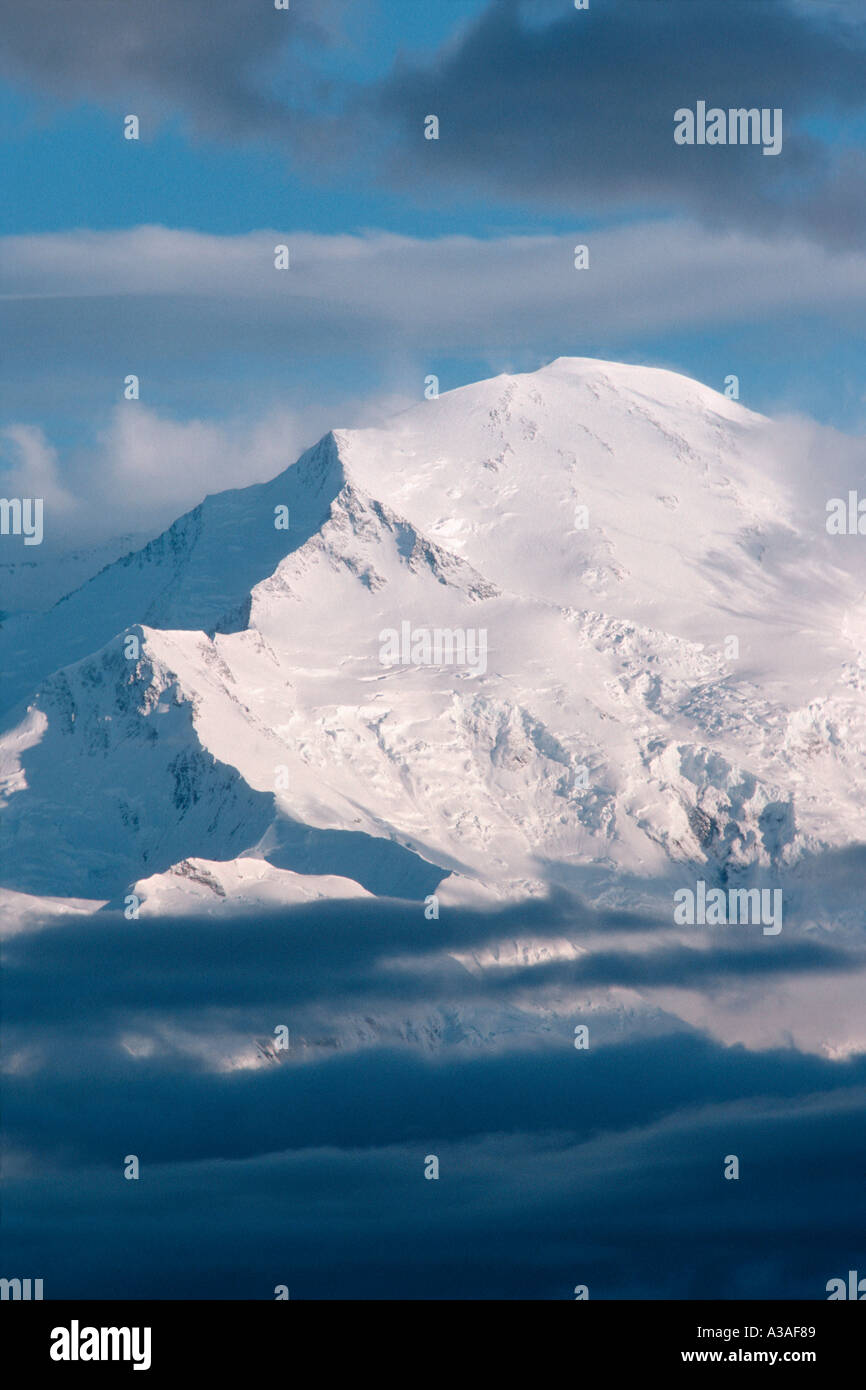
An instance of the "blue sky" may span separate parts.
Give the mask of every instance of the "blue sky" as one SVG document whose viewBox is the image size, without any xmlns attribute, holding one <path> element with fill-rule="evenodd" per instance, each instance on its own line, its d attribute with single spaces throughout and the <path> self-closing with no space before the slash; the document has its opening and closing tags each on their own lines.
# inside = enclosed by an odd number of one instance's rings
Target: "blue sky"
<svg viewBox="0 0 866 1390">
<path fill-rule="evenodd" d="M 196 135 L 185 115 L 151 99 L 136 107 L 144 126 L 139 144 L 118 141 L 118 116 L 123 100 L 72 99 L 60 103 L 22 77 L 0 83 L 0 119 L 8 184 L 0 215 L 1 233 L 60 231 L 73 227 L 120 228 L 153 221 L 228 235 L 277 224 L 331 233 L 377 226 L 422 236 L 430 232 L 431 214 L 384 188 L 369 189 L 363 177 L 320 183 L 291 169 L 288 150 L 275 139 L 252 139 L 237 145 Z M 314 48 L 309 60 L 339 83 L 367 84 L 388 71 L 398 52 L 436 48 L 462 22 L 479 12 L 478 0 L 441 0 L 436 5 L 374 4 L 347 13 L 345 41 L 332 51 Z M 469 198 L 459 207 L 435 210 L 436 230 L 481 232 L 497 227 L 526 225 L 526 212 L 485 208 L 483 200 Z M 275 15 L 276 26 L 292 24 L 292 15 Z"/>
<path fill-rule="evenodd" d="M 856 434 L 866 429 L 866 348 L 862 328 L 866 281 L 866 105 L 861 78 L 866 26 L 861 7 L 836 0 L 732 0 L 724 6 L 698 0 L 594 0 L 586 13 L 564 0 L 454 0 L 408 5 L 397 0 L 295 0 L 287 13 L 259 0 L 160 0 L 119 10 L 96 0 L 33 0 L 24 13 L 11 6 L 0 74 L 0 126 L 6 175 L 0 221 L 0 306 L 8 355 L 0 399 L 0 484 L 52 496 L 71 544 L 101 530 L 128 529 L 126 490 L 135 471 L 145 484 L 135 517 L 152 530 L 218 487 L 255 481 L 286 464 L 328 427 L 370 423 L 418 398 L 431 371 L 445 389 L 504 370 L 530 370 L 560 354 L 591 355 L 672 367 L 719 387 L 735 372 L 744 403 L 768 413 L 804 413 Z M 756 149 L 682 149 L 673 144 L 673 110 L 698 100 L 784 109 L 785 148 L 771 160 Z M 280 240 L 292 246 L 291 288 L 251 281 Z M 123 418 L 122 381 L 130 371 L 142 378 L 135 435 Z M 575 243 L 591 245 L 591 268 L 580 285 L 571 262 Z M 209 267 L 186 293 L 179 275 L 196 257 Z M 123 140 L 123 117 L 134 112 L 142 123 L 139 141 Z M 440 140 L 424 141 L 423 118 L 440 114 Z M 157 229 L 181 234 L 169 245 Z"/>
</svg>

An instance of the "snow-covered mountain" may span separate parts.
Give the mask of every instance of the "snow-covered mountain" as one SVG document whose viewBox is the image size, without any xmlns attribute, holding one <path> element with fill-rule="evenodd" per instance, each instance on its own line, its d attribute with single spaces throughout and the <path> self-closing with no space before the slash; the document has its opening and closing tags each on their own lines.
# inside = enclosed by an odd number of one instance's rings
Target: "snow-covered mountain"
<svg viewBox="0 0 866 1390">
<path fill-rule="evenodd" d="M 866 773 L 860 751 L 866 735 L 866 572 L 857 552 L 824 529 L 824 512 L 786 476 L 785 430 L 702 385 L 664 370 L 562 358 L 535 373 L 489 379 L 417 405 L 382 429 L 333 432 L 270 483 L 209 497 L 146 547 L 115 562 L 44 614 L 17 617 L 0 630 L 5 720 L 0 746 L 3 905 L 10 922 L 37 898 L 116 903 L 135 892 L 144 914 L 362 895 L 483 904 L 570 889 L 597 906 L 621 906 L 670 917 L 671 887 L 696 881 L 785 886 L 802 922 L 851 930 L 857 893 L 843 889 L 830 906 L 814 882 L 817 866 L 861 840 Z"/>
<path fill-rule="evenodd" d="M 132 533 L 103 541 L 78 546 L 72 549 L 51 549 L 46 545 L 36 548 L 16 547 L 17 558 L 0 561 L 0 598 L 2 602 L 0 621 L 8 623 L 16 615 L 45 612 L 72 590 L 81 586 L 103 569 L 123 556 L 145 544 L 149 537 L 141 533 Z"/>
</svg>

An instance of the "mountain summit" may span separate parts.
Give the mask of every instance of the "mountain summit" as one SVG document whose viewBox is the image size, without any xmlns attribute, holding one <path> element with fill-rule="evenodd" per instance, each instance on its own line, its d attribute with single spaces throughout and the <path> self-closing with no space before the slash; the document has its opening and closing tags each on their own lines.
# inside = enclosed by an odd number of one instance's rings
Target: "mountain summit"
<svg viewBox="0 0 866 1390">
<path fill-rule="evenodd" d="M 10 620 L 0 634 L 6 720 L 1 740 L 3 884 L 9 914 L 34 897 L 109 902 L 135 891 L 148 911 L 353 895 L 486 901 L 570 889 L 595 902 L 645 903 L 654 886 L 703 877 L 731 884 L 786 873 L 857 840 L 863 795 L 864 656 L 855 617 L 863 576 L 840 568 L 822 517 L 785 476 L 785 430 L 699 383 L 666 371 L 569 357 L 529 374 L 493 378 L 416 405 L 380 429 L 334 431 L 269 483 L 209 497 L 148 546 L 117 561 L 43 615 Z"/>
</svg>

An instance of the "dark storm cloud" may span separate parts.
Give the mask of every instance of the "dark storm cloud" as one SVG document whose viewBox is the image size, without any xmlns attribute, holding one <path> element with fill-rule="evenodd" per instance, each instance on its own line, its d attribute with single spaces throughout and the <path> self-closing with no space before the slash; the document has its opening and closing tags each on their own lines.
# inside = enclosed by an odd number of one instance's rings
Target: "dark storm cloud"
<svg viewBox="0 0 866 1390">
<path fill-rule="evenodd" d="M 146 1152 L 151 1164 L 246 1158 L 290 1148 L 387 1146 L 424 1137 L 431 1126 L 442 1141 L 459 1142 L 479 1134 L 562 1131 L 581 1138 L 651 1122 L 686 1107 L 767 1096 L 792 1097 L 866 1085 L 866 1057 L 839 1064 L 791 1051 L 757 1052 L 724 1047 L 660 1015 L 649 1030 L 641 1024 L 616 1045 L 603 1044 L 605 1004 L 597 1014 L 563 1002 L 591 986 L 671 983 L 704 988 L 766 975 L 841 968 L 842 953 L 807 942 L 712 943 L 713 949 L 646 948 L 655 924 L 635 914 L 595 914 L 564 894 L 491 913 L 452 909 L 428 923 L 417 904 L 374 902 L 330 903 L 243 917 L 126 922 L 111 912 L 12 937 L 3 955 L 4 1048 L 11 1061 L 4 1085 L 4 1132 L 11 1148 L 40 1155 L 40 1163 L 110 1163 L 117 1152 Z M 520 937 L 573 936 L 593 942 L 609 930 L 638 932 L 633 952 L 608 950 L 517 969 L 499 966 L 471 974 L 446 954 Z M 433 1055 L 395 1040 L 407 1018 L 458 1018 L 465 1008 L 497 1010 L 497 1033 L 481 1048 L 471 1027 Z M 277 1021 L 289 1025 L 293 1044 L 281 1063 L 235 1070 L 231 1058 L 271 1034 Z M 551 989 L 559 991 L 556 1008 L 540 1032 L 536 1015 L 519 1010 Z M 594 1042 L 586 1056 L 574 1048 L 573 1021 L 591 1021 Z M 351 1046 L 352 1020 L 381 1020 L 359 1051 Z M 145 1039 L 149 1049 L 134 1056 L 126 1042 Z"/>
<path fill-rule="evenodd" d="M 703 1104 L 616 1132 L 585 1129 L 586 1114 L 607 1114 L 601 1093 L 560 1095 L 557 1129 L 541 1131 L 537 1106 L 529 1105 L 523 1129 L 517 1121 L 529 1088 L 535 1095 L 549 1078 L 543 1070 L 534 1078 L 525 1070 L 512 1078 L 508 1131 L 459 1138 L 449 1113 L 450 1095 L 431 1072 L 418 1076 L 414 1119 L 395 1143 L 376 1142 L 392 1089 L 382 1077 L 356 1075 L 355 1130 L 363 1133 L 360 1148 L 319 1146 L 256 1157 L 159 1161 L 146 1140 L 188 1101 L 167 1087 L 142 1117 L 142 1129 L 111 1136 L 121 1149 L 84 1168 L 69 1159 L 34 1176 L 7 1178 L 4 1206 L 5 1250 L 10 1266 L 45 1278 L 45 1296 L 273 1298 L 275 1284 L 285 1283 L 296 1298 L 572 1298 L 575 1283 L 588 1283 L 592 1298 L 825 1297 L 826 1280 L 863 1264 L 864 1191 L 859 1176 L 866 1126 L 863 1091 Z M 140 1137 L 141 1178 L 123 1181 L 122 1158 Z M 208 1116 L 195 1108 L 183 1114 L 192 1141 L 211 1126 Z M 741 1180 L 726 1182 L 722 1175 L 726 1154 L 740 1157 Z M 271 1099 L 276 1140 L 287 1131 L 291 1117 Z M 431 1152 L 441 1160 L 439 1181 L 424 1181 L 424 1159 Z M 648 1057 L 647 1077 L 654 1088 L 662 1057 Z M 319 1107 L 327 1113 L 336 1097 L 323 1087 Z M 668 1047 L 666 1071 L 678 1071 L 678 1052 Z M 635 1069 L 630 1081 L 640 1093 L 644 1075 Z M 579 1136 L 567 1127 L 574 1116 L 584 1129 Z M 394 1134 L 407 1116 L 395 1115 Z"/>
<path fill-rule="evenodd" d="M 767 232 L 793 227 L 838 243 L 857 244 L 866 225 L 865 153 L 805 129 L 803 118 L 863 111 L 866 15 L 854 5 L 844 16 L 822 6 L 802 8 L 787 0 L 664 0 L 614 0 L 581 13 L 564 4 L 550 22 L 539 25 L 532 6 L 515 0 L 493 0 L 477 23 L 433 61 L 400 65 L 366 102 L 396 139 L 390 175 L 409 188 L 437 181 L 515 202 L 530 200 L 544 207 L 589 212 L 635 206 L 680 210 L 716 224 L 743 224 Z M 766 157 L 758 147 L 681 147 L 673 142 L 674 112 L 702 100 L 710 107 L 783 108 L 784 145 L 780 156 Z M 432 112 L 442 122 L 438 143 L 423 140 L 423 121 Z"/>
<path fill-rule="evenodd" d="M 26 1027 L 39 1018 L 46 1020 L 46 1040 L 53 1026 L 130 1017 L 190 1016 L 203 1010 L 230 1011 L 235 1026 L 255 1028 L 257 1018 L 318 1003 L 336 1012 L 377 1010 L 391 1006 L 446 1008 L 468 1003 L 517 1002 L 545 992 L 591 988 L 711 987 L 777 976 L 838 972 L 858 968 L 863 956 L 818 940 L 765 939 L 748 928 L 694 929 L 694 942 L 649 949 L 589 949 L 575 959 L 555 959 L 527 966 L 498 965 L 479 975 L 465 970 L 448 953 L 478 949 L 517 937 L 561 937 L 578 940 L 594 932 L 670 929 L 670 920 L 611 913 L 611 929 L 604 915 L 589 911 L 564 895 L 491 913 L 449 908 L 438 921 L 426 921 L 420 903 L 350 902 L 207 920 L 169 917 L 130 923 L 112 912 L 13 937 L 5 950 L 4 1013 L 6 1029 Z"/>
<path fill-rule="evenodd" d="M 793 939 L 688 951 L 653 945 L 657 922 L 635 913 L 592 913 L 565 894 L 489 913 L 450 909 L 436 923 L 424 920 L 420 904 L 385 902 L 326 903 L 262 916 L 124 922 L 112 911 L 11 937 L 4 959 L 5 1143 L 4 1252 L 9 1271 L 45 1279 L 45 1296 L 270 1298 L 280 1282 L 297 1297 L 572 1298 L 575 1283 L 590 1283 L 592 1297 L 824 1297 L 826 1281 L 862 1260 L 855 1232 L 866 1215 L 860 1171 L 866 1121 L 866 1055 L 836 1063 L 789 1048 L 764 1051 L 727 1047 L 660 1016 L 652 1033 L 625 1017 L 617 1041 L 604 1041 L 603 1013 L 589 1013 L 592 1046 L 577 1050 L 569 1011 L 516 1018 L 503 1006 L 512 987 L 575 985 L 586 970 L 603 980 L 646 974 L 709 985 L 717 974 L 746 979 L 776 961 L 780 970 L 819 969 L 839 956 Z M 496 1010 L 496 1034 L 426 1050 L 372 1034 L 358 1049 L 339 1041 L 341 1019 L 363 1018 L 382 1001 L 404 1020 L 425 993 L 446 1018 L 458 1012 L 467 989 Z M 619 948 L 517 971 L 494 966 L 478 979 L 442 956 L 519 936 L 571 935 L 593 949 L 611 931 L 619 947 L 630 934 L 633 960 Z M 280 1063 L 236 1070 L 220 1067 L 227 1025 L 238 1039 L 268 1036 L 278 1017 L 292 1028 L 293 1045 Z M 297 1049 L 299 1011 L 285 1002 L 313 998 L 320 1008 L 321 1046 Z M 158 1043 L 152 1055 L 131 1055 L 122 1040 L 138 1030 Z M 126 1154 L 140 1157 L 141 1178 L 130 1183 L 121 1176 Z M 723 1180 L 725 1155 L 740 1157 L 741 1181 Z M 440 1158 L 439 1182 L 422 1177 L 427 1154 Z"/>
<path fill-rule="evenodd" d="M 385 957 L 419 958 L 418 969 L 425 970 L 427 955 L 475 948 L 511 935 L 544 933 L 580 927 L 582 907 L 564 894 L 490 912 L 450 909 L 437 921 L 425 920 L 423 903 L 361 900 L 326 902 L 301 907 L 203 919 L 167 915 L 131 923 L 112 911 L 10 938 L 4 953 L 5 1019 L 8 1024 L 46 1015 L 49 992 L 55 1018 L 74 1013 L 83 1018 L 130 1008 L 195 1008 L 333 996 L 352 987 L 353 993 L 374 988 L 377 976 L 370 970 Z M 392 985 L 380 980 L 384 992 L 402 996 L 412 983 L 405 972 Z M 454 976 L 472 979 L 455 966 Z M 587 912 L 586 922 L 603 920 Z"/>
<path fill-rule="evenodd" d="M 160 114 L 186 113 L 202 133 L 228 139 L 252 136 L 286 137 L 292 130 L 288 117 L 298 95 L 312 76 L 311 52 L 334 39 L 349 0 L 294 0 L 288 14 L 261 0 L 142 0 L 28 0 L 27 5 L 8 0 L 2 5 L 3 31 L 0 65 L 7 75 L 27 78 L 50 97 L 70 100 L 86 96 L 99 101 L 151 99 Z M 279 64 L 283 84 L 268 88 Z"/>
<path fill-rule="evenodd" d="M 113 1164 L 117 1154 L 135 1153 L 151 1164 L 249 1158 L 267 1153 L 315 1148 L 365 1149 L 406 1142 L 460 1142 L 481 1134 L 560 1133 L 581 1140 L 650 1124 L 680 1111 L 746 1101 L 766 1109 L 768 1096 L 782 1100 L 863 1089 L 866 1084 L 866 1057 L 834 1062 L 792 1050 L 753 1052 L 740 1046 L 726 1047 L 684 1030 L 576 1050 L 569 1020 L 554 1020 L 548 1036 L 520 1039 L 507 1050 L 447 1047 L 433 1055 L 386 1045 L 353 1052 L 322 1048 L 318 1060 L 286 1062 L 234 1071 L 212 1071 L 190 1057 L 133 1058 L 121 1048 L 88 1055 L 71 1036 L 46 1070 L 8 1074 L 4 1079 L 4 1134 L 11 1149 L 38 1155 L 38 1164 Z M 208 1020 L 199 1022 L 199 1039 L 208 1046 Z"/>
<path fill-rule="evenodd" d="M 391 72 L 366 87 L 328 75 L 319 63 L 322 51 L 340 41 L 349 0 L 295 0 L 290 12 L 277 12 L 264 0 L 165 0 L 118 5 L 109 0 L 33 0 L 5 6 L 2 70 L 56 100 L 92 99 L 189 119 L 197 132 L 223 141 L 261 137 L 320 175 L 351 178 L 361 150 L 364 171 L 428 204 L 443 195 L 481 196 L 584 215 L 636 208 L 684 213 L 722 227 L 741 226 L 766 234 L 793 229 L 837 245 L 859 245 L 866 222 L 866 154 L 860 137 L 845 136 L 839 122 L 865 108 L 866 18 L 861 7 L 779 0 L 609 0 L 580 13 L 563 0 L 554 5 L 493 0 L 437 54 L 397 61 Z M 780 156 L 764 157 L 758 147 L 678 147 L 673 141 L 674 111 L 702 99 L 710 106 L 783 109 L 784 143 Z M 430 112 L 442 121 L 439 142 L 424 140 L 423 123 Z M 399 7 L 386 11 L 399 29 Z"/>
</svg>

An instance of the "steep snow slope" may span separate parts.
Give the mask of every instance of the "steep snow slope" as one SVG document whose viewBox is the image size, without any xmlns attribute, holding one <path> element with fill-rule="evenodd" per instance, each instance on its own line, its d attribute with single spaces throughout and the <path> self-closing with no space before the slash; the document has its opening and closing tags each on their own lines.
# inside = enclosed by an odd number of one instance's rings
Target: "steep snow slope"
<svg viewBox="0 0 866 1390">
<path fill-rule="evenodd" d="M 131 623 L 206 630 L 229 630 L 245 625 L 251 587 L 269 574 L 290 548 L 302 545 L 327 518 L 329 505 L 345 481 L 332 438 L 328 436 L 270 483 L 211 496 L 148 545 L 117 560 L 43 614 L 13 616 L 0 630 L 0 711 L 7 710 L 30 693 L 46 675 L 95 651 Z M 291 530 L 274 528 L 276 506 L 289 507 Z"/>
<path fill-rule="evenodd" d="M 191 891 L 205 903 L 299 901 L 333 891 L 421 899 L 436 890 L 451 901 L 494 901 L 565 886 L 590 899 L 670 915 L 671 886 L 690 882 L 787 883 L 792 904 L 850 928 L 856 911 L 850 892 L 829 907 L 810 883 L 827 853 L 855 845 L 863 834 L 866 649 L 858 607 L 866 572 L 858 554 L 825 535 L 824 518 L 785 478 L 784 437 L 769 422 L 695 382 L 657 370 L 568 358 L 527 376 L 495 378 L 416 406 L 382 430 L 336 431 L 269 484 L 211 497 L 145 549 L 109 567 L 46 615 L 5 628 L 7 731 L 0 741 L 2 886 L 16 893 L 116 901 L 134 886 L 152 911 L 173 910 Z M 383 662 L 383 633 L 403 628 L 465 634 L 477 661 Z M 290 530 L 273 525 L 278 506 L 290 507 Z"/>
<path fill-rule="evenodd" d="M 21 540 L 0 565 L 0 622 L 12 615 L 40 613 L 52 607 L 73 589 L 81 586 L 103 569 L 125 555 L 144 546 L 149 538 L 146 534 L 133 533 L 96 544 L 80 546 L 70 550 L 51 549 L 47 543 L 28 549 Z"/>
</svg>

